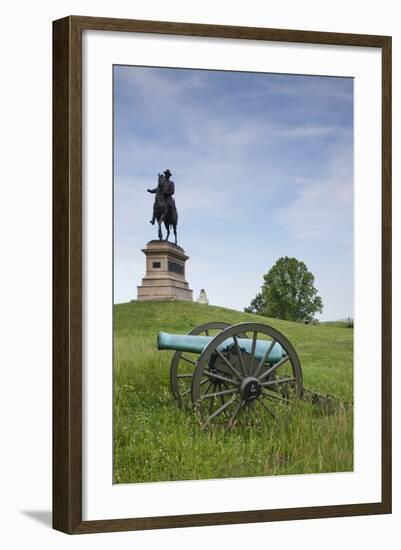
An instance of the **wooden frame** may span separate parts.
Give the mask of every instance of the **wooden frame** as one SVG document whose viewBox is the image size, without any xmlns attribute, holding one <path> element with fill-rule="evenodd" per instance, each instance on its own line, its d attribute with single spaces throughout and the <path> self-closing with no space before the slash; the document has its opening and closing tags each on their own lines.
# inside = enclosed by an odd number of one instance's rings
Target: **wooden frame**
<svg viewBox="0 0 401 550">
<path fill-rule="evenodd" d="M 391 37 L 381 36 L 195 24 L 71 16 L 53 22 L 53 528 L 71 534 L 193 526 L 258 522 L 391 513 Z M 209 37 L 231 38 L 380 48 L 382 53 L 382 497 L 380 502 L 299 508 L 199 514 L 191 515 L 87 521 L 82 521 L 82 344 L 82 241 L 81 180 L 81 34 L 84 29 Z"/>
</svg>

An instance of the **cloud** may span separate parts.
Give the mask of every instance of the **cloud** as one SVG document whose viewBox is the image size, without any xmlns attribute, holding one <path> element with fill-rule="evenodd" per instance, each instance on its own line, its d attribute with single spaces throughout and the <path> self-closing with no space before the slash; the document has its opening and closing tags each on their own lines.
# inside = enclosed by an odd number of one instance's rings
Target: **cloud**
<svg viewBox="0 0 401 550">
<path fill-rule="evenodd" d="M 314 101 L 319 100 L 326 102 L 339 101 L 343 102 L 345 101 L 352 102 L 353 98 L 353 78 L 347 78 L 323 77 L 299 76 L 296 80 L 291 76 L 281 75 L 275 81 L 271 80 L 268 85 L 265 91 L 271 95 L 275 94 L 281 97 L 285 96 L 291 98 L 301 98 Z"/>
<path fill-rule="evenodd" d="M 220 158 L 226 154 L 243 159 L 254 151 L 282 146 L 289 140 L 293 141 L 305 139 L 315 140 L 328 137 L 340 139 L 346 128 L 334 120 L 329 124 L 323 120 L 315 120 L 311 123 L 312 117 L 316 117 L 317 104 L 312 101 L 318 96 L 326 98 L 333 94 L 345 94 L 341 86 L 333 86 L 334 79 L 309 78 L 301 77 L 302 85 L 296 85 L 297 80 L 284 77 L 268 78 L 268 75 L 250 76 L 252 85 L 246 85 L 247 81 L 232 74 L 201 71 L 122 67 L 118 73 L 116 98 L 124 100 L 124 107 L 117 111 L 116 124 L 120 137 L 117 152 L 122 164 L 131 159 L 131 164 L 138 159 L 148 163 L 167 156 L 179 159 L 195 154 L 212 159 Z M 293 96 L 298 99 L 285 114 L 280 107 L 285 96 Z M 302 104 L 302 111 L 295 119 L 288 114 Z M 253 96 L 254 92 L 263 93 L 263 101 L 255 103 Z M 304 96 L 313 102 L 307 107 L 299 98 Z M 278 99 L 275 95 L 279 89 L 282 93 Z"/>
<path fill-rule="evenodd" d="M 338 136 L 342 133 L 350 133 L 338 126 L 314 125 L 310 125 L 306 124 L 302 126 L 290 126 L 278 128 L 275 128 L 273 136 L 274 138 L 289 139 L 302 139 L 313 138 L 313 139 L 331 136 Z"/>
<path fill-rule="evenodd" d="M 342 244 L 352 245 L 353 203 L 353 169 L 352 152 L 350 148 L 333 151 L 324 175 L 320 181 L 313 181 L 303 180 L 295 199 L 291 203 L 277 211 L 276 218 L 291 236 L 301 240 L 328 240 Z"/>
<path fill-rule="evenodd" d="M 129 100 L 135 98 L 136 100 L 140 99 L 149 106 L 152 112 L 161 105 L 160 104 L 166 105 L 177 100 L 186 101 L 189 99 L 188 92 L 192 92 L 196 89 L 201 89 L 205 83 L 201 73 L 194 71 L 179 71 L 167 69 L 163 70 L 148 67 L 141 67 L 119 66 L 115 75 L 118 89 L 123 91 L 125 97 Z"/>
</svg>

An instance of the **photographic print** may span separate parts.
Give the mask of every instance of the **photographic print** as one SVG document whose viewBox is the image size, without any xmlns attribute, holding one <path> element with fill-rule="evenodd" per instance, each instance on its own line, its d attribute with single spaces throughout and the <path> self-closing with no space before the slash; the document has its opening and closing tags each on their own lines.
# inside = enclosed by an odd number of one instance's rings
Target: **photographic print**
<svg viewBox="0 0 401 550">
<path fill-rule="evenodd" d="M 113 367 L 114 483 L 130 483 L 303 474 L 353 471 L 353 78 L 113 65 L 114 216 L 114 294 L 113 317 L 114 363 Z"/>
</svg>

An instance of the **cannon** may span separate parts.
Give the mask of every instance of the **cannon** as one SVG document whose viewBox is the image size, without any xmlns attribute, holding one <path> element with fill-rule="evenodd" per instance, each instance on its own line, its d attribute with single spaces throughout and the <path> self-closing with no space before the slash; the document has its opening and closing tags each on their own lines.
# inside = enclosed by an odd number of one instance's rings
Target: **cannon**
<svg viewBox="0 0 401 550">
<path fill-rule="evenodd" d="M 272 327 L 259 323 L 248 322 L 232 325 L 222 322 L 210 322 L 196 327 L 186 335 L 181 335 L 159 332 L 157 340 L 158 350 L 174 350 L 170 370 L 170 384 L 173 395 L 179 407 L 192 406 L 204 425 L 224 424 L 226 428 L 231 428 L 237 420 L 239 413 L 252 407 L 261 407 L 271 416 L 276 418 L 275 411 L 277 407 L 303 395 L 302 372 L 300 361 L 294 348 L 285 336 Z"/>
</svg>

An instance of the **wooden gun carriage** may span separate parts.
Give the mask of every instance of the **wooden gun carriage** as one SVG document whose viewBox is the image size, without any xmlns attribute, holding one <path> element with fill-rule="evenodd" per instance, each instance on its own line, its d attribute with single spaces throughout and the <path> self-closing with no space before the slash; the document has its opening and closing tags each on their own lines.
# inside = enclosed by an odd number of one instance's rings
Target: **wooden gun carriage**
<svg viewBox="0 0 401 550">
<path fill-rule="evenodd" d="M 275 417 L 274 409 L 277 402 L 288 403 L 293 399 L 302 397 L 303 391 L 301 364 L 294 348 L 285 336 L 272 327 L 259 323 L 250 322 L 231 325 L 221 322 L 211 322 L 196 327 L 185 336 L 159 332 L 157 344 L 159 350 L 175 350 L 170 367 L 170 386 L 179 407 L 192 404 L 204 424 L 221 423 L 231 429 L 241 410 L 248 410 L 250 406 L 263 407 L 271 416 Z"/>
</svg>

